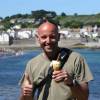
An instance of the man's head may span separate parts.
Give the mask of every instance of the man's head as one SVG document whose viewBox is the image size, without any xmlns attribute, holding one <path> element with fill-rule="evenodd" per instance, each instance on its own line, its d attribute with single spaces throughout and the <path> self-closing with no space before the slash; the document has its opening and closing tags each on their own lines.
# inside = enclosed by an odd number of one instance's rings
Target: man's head
<svg viewBox="0 0 100 100">
<path fill-rule="evenodd" d="M 54 52 L 56 49 L 57 51 L 59 38 L 60 36 L 58 32 L 58 28 L 57 25 L 56 25 L 53 23 L 47 21 L 43 23 L 39 26 L 37 36 L 37 38 L 40 44 L 40 45 L 43 49 L 46 54 L 50 54 Z"/>
</svg>

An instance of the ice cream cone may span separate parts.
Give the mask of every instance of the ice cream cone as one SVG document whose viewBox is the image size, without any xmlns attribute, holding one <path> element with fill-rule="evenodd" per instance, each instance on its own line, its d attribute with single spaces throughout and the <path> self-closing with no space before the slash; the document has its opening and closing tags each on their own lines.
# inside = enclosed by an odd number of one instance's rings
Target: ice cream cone
<svg viewBox="0 0 100 100">
<path fill-rule="evenodd" d="M 54 70 L 59 70 L 61 65 L 61 62 L 56 60 L 53 60 L 52 62 L 52 66 Z"/>
</svg>

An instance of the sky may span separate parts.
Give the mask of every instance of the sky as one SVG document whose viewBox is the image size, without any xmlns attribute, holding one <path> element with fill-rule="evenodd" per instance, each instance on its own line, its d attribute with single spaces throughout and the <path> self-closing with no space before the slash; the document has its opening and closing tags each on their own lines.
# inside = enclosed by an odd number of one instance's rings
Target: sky
<svg viewBox="0 0 100 100">
<path fill-rule="evenodd" d="M 71 15 L 75 13 L 80 14 L 95 14 L 100 13 L 100 0 L 0 0 L 0 17 L 4 17 L 2 18 L 9 16 L 17 14 L 31 14 L 31 11 L 34 11 L 43 9 L 49 11 L 54 11 L 58 14 L 61 14 L 63 12 L 67 14 L 67 15 Z"/>
</svg>

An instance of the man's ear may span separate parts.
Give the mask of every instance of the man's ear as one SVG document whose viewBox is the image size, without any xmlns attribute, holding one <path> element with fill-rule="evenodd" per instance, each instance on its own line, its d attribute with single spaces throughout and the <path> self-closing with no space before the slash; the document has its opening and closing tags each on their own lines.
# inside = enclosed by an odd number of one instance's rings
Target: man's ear
<svg viewBox="0 0 100 100">
<path fill-rule="evenodd" d="M 36 40 L 39 41 L 39 37 L 37 32 L 35 35 Z"/>
<path fill-rule="evenodd" d="M 40 45 L 40 40 L 38 34 L 39 33 L 35 34 L 35 37 L 36 43 L 39 47 Z"/>
<path fill-rule="evenodd" d="M 37 28 L 35 35 L 36 40 L 38 40 L 39 36 L 38 35 L 38 30 Z"/>
<path fill-rule="evenodd" d="M 35 37 L 38 38 L 38 34 L 36 32 Z"/>
</svg>

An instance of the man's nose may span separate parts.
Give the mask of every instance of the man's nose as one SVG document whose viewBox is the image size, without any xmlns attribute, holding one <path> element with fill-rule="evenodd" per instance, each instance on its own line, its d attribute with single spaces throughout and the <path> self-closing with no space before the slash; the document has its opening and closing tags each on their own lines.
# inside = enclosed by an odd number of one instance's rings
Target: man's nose
<svg viewBox="0 0 100 100">
<path fill-rule="evenodd" d="M 50 37 L 48 37 L 46 41 L 48 42 L 46 43 L 50 43 L 51 41 Z"/>
</svg>

